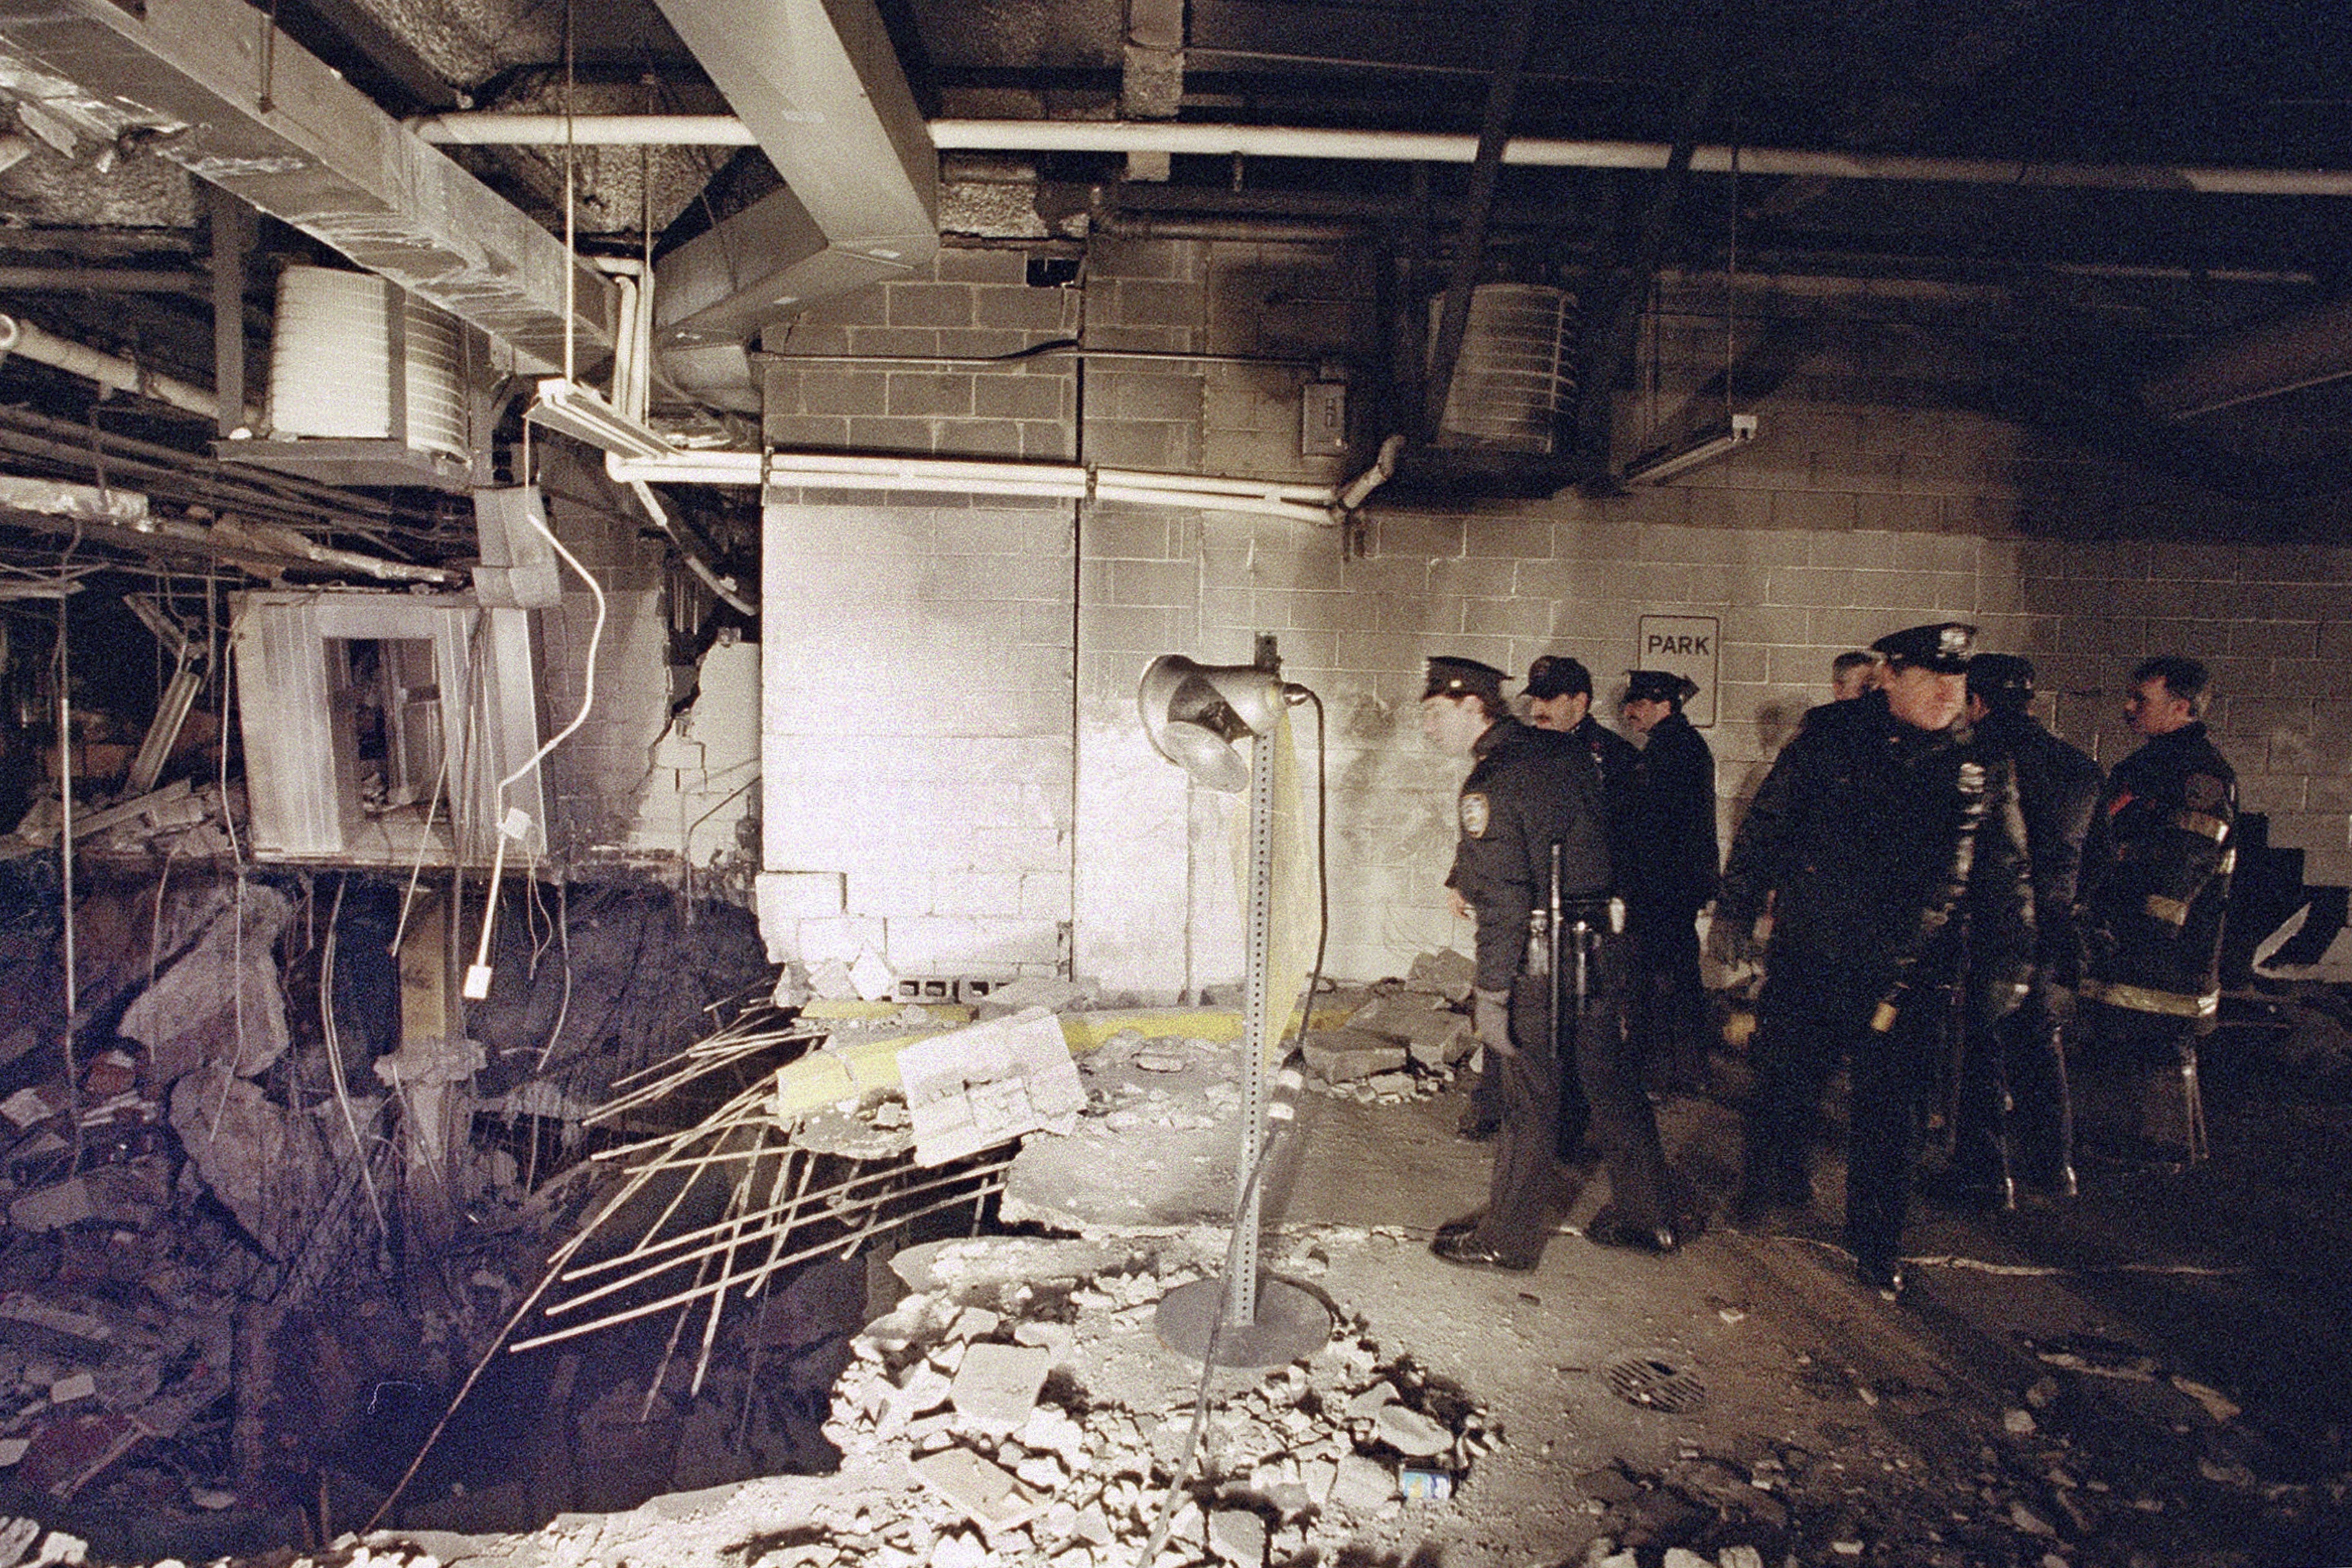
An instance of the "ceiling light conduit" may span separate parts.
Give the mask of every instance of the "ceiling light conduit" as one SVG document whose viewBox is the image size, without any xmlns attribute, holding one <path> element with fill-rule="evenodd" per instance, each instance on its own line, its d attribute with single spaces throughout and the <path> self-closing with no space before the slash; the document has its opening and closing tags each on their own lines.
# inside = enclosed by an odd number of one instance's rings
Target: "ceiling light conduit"
<svg viewBox="0 0 2352 1568">
<path fill-rule="evenodd" d="M 1695 148 L 1690 168 L 1706 174 L 1751 175 L 2148 191 L 2225 195 L 2352 196 L 2352 171 L 2158 164 L 2098 164 L 1712 145 Z M 1164 122 L 940 119 L 928 122 L 930 138 L 939 150 L 1119 153 L 1141 152 L 1332 161 L 1473 163 L 1478 138 L 1472 134 Z M 751 145 L 755 138 L 732 116 L 591 116 L 570 121 L 575 143 L 603 145 Z M 1503 163 L 1519 166 L 1648 170 L 1664 169 L 1673 149 L 1665 142 L 1517 136 L 1504 149 Z M 465 113 L 426 117 L 408 123 L 428 143 L 538 145 L 562 143 L 567 121 L 560 115 Z"/>
</svg>

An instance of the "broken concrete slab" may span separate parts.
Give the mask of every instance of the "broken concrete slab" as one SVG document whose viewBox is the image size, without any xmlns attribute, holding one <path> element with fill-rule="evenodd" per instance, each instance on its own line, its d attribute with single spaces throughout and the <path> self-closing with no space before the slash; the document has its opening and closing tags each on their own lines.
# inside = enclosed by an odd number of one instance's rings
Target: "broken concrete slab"
<svg viewBox="0 0 2352 1568">
<path fill-rule="evenodd" d="M 1404 990 L 1379 995 L 1348 1018 L 1348 1029 L 1392 1038 L 1402 1043 L 1414 1061 L 1431 1068 L 1457 1064 L 1475 1047 L 1475 1032 L 1468 1018 L 1452 1008 L 1443 996 Z"/>
<path fill-rule="evenodd" d="M 193 1045 L 198 1059 L 228 1061 L 239 1078 L 262 1072 L 284 1053 L 289 1039 L 275 952 L 277 942 L 293 910 L 288 896 L 263 883 L 240 883 L 237 897 L 225 904 L 191 947 L 131 1005 L 116 1031 L 163 1057 L 170 1047 L 184 1056 Z"/>
<path fill-rule="evenodd" d="M 1006 1436 L 1028 1421 L 1051 1363 L 1050 1352 L 1044 1348 L 981 1342 L 969 1344 L 949 1395 L 960 1415 L 985 1430 Z"/>
<path fill-rule="evenodd" d="M 1360 1082 L 1379 1073 L 1401 1070 L 1406 1067 L 1410 1055 L 1404 1043 L 1391 1037 L 1358 1030 L 1352 1027 L 1308 1032 L 1301 1041 L 1301 1053 L 1308 1068 L 1328 1083 Z"/>
<path fill-rule="evenodd" d="M 1037 1516 L 1050 1500 L 1029 1489 L 1015 1475 L 968 1448 L 951 1446 L 915 1458 L 911 1466 L 922 1480 L 988 1531 L 1009 1529 Z"/>
<path fill-rule="evenodd" d="M 1413 961 L 1405 978 L 1407 990 L 1442 996 L 1453 1004 L 1467 1003 L 1475 984 L 1475 965 L 1470 955 L 1448 949 L 1421 953 Z"/>
<path fill-rule="evenodd" d="M 1060 1026 L 1047 1010 L 1034 1006 L 1006 1018 L 994 1019 L 902 1047 L 898 1053 L 898 1068 L 914 1125 L 919 1165 L 938 1165 L 1043 1128 L 1066 1132 L 1087 1101 Z"/>
</svg>

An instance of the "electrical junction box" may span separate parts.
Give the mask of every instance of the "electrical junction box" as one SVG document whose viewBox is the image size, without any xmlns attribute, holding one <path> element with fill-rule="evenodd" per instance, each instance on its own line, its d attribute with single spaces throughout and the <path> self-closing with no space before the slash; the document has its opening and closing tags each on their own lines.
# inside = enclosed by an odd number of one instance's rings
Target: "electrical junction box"
<svg viewBox="0 0 2352 1568">
<path fill-rule="evenodd" d="M 1306 458 L 1345 456 L 1349 446 L 1347 432 L 1346 383 L 1318 381 L 1307 384 L 1302 390 L 1300 455 Z"/>
</svg>

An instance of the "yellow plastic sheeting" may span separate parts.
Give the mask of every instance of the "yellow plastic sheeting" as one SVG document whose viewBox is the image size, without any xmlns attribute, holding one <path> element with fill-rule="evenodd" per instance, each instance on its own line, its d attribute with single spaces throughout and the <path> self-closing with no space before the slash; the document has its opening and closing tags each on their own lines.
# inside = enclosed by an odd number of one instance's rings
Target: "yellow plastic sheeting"
<svg viewBox="0 0 2352 1568">
<path fill-rule="evenodd" d="M 783 1118 L 877 1090 L 901 1090 L 897 1055 L 902 1047 L 948 1031 L 944 1029 L 912 1031 L 814 1051 L 778 1069 L 776 1111 Z M 1061 1015 L 1056 1018 L 1074 1055 L 1096 1049 L 1124 1030 L 1132 1030 L 1148 1037 L 1174 1037 L 1224 1041 L 1238 1039 L 1244 1030 L 1241 1013 L 1231 1009 L 1163 1008 L 1098 1011 Z M 1342 1022 L 1349 1008 L 1328 1003 L 1317 1009 L 1311 1027 L 1332 1027 Z M 1287 1022 L 1298 1023 L 1295 1005 Z"/>
</svg>

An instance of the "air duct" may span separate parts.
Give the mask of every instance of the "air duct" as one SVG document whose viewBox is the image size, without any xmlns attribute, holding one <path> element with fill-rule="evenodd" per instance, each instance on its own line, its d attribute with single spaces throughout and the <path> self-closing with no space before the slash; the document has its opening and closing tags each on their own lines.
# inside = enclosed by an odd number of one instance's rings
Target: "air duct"
<svg viewBox="0 0 2352 1568">
<path fill-rule="evenodd" d="M 873 0 L 659 0 L 660 8 L 783 179 L 785 187 L 675 251 L 657 264 L 656 346 L 664 349 L 743 343 L 765 322 L 793 314 L 811 301 L 927 267 L 937 249 L 937 155 Z"/>
<path fill-rule="evenodd" d="M 1437 445 L 1548 458 L 1554 452 L 1559 418 L 1574 399 L 1576 389 L 1570 352 L 1574 328 L 1573 298 L 1556 287 L 1488 282 L 1473 289 L 1467 324 L 1437 433 Z M 1432 343 L 1444 301 L 1442 296 L 1431 300 Z"/>
</svg>

